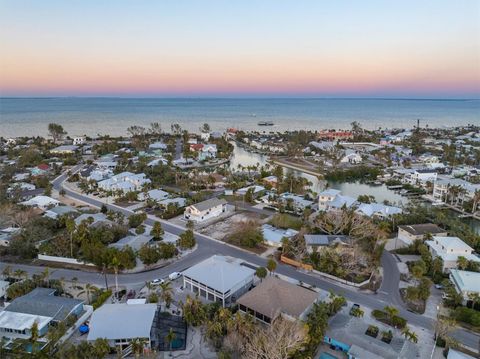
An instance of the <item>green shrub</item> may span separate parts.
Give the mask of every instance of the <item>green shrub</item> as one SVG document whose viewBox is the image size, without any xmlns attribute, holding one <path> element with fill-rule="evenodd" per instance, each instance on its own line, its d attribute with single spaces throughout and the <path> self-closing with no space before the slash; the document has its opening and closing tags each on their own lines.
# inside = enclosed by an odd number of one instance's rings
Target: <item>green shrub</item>
<svg viewBox="0 0 480 359">
<path fill-rule="evenodd" d="M 480 312 L 470 308 L 464 307 L 458 307 L 454 310 L 453 315 L 453 317 L 457 320 L 461 322 L 464 322 L 473 326 L 480 327 Z"/>
<path fill-rule="evenodd" d="M 112 291 L 109 289 L 105 291 L 104 290 L 100 292 L 100 293 L 96 298 L 93 304 L 92 303 L 94 310 L 98 308 L 105 303 L 106 300 L 112 295 Z"/>
</svg>

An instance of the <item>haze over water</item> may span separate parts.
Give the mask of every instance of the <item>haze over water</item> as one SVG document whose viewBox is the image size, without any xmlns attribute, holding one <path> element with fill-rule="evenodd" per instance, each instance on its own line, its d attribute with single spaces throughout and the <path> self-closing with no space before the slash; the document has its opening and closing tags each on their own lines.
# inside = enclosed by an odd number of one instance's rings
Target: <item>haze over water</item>
<svg viewBox="0 0 480 359">
<path fill-rule="evenodd" d="M 6 137 L 47 135 L 47 125 L 51 122 L 62 124 L 70 135 L 85 135 L 109 134 L 115 136 L 126 135 L 126 129 L 132 125 L 148 126 L 153 121 L 161 122 L 163 130 L 170 131 L 170 123 L 178 123 L 185 129 L 196 132 L 202 123 L 208 122 L 213 130 L 224 130 L 230 126 L 245 130 L 274 131 L 297 130 L 301 129 L 316 130 L 328 128 L 347 129 L 352 121 L 358 121 L 366 128 L 411 128 L 419 118 L 422 126 L 436 127 L 472 124 L 480 125 L 480 100 L 357 99 L 289 99 L 285 98 L 269 99 L 221 99 L 113 98 L 0 98 L 0 136 Z M 275 126 L 267 127 L 259 127 L 257 123 L 264 120 L 275 122 Z"/>
</svg>

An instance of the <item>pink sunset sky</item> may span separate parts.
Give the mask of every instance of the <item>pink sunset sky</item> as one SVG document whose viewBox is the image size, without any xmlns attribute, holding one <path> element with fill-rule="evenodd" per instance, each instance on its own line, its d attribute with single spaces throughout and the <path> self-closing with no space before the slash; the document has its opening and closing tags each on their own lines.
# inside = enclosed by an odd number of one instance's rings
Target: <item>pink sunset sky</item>
<svg viewBox="0 0 480 359">
<path fill-rule="evenodd" d="M 0 96 L 316 96 L 361 97 L 480 97 L 480 2 L 468 0 L 382 1 L 289 1 L 275 0 L 234 2 L 217 0 L 137 1 L 27 1 L 0 1 Z"/>
</svg>

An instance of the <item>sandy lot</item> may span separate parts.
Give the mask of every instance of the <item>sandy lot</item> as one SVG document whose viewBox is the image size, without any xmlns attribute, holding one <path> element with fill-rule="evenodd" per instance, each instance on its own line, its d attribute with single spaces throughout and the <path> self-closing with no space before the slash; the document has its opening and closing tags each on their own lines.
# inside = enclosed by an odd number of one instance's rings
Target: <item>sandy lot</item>
<svg viewBox="0 0 480 359">
<path fill-rule="evenodd" d="M 239 212 L 223 220 L 210 225 L 206 227 L 199 231 L 204 234 L 212 237 L 219 240 L 223 240 L 229 232 L 230 233 L 233 227 L 240 222 L 251 220 L 255 220 L 262 223 L 267 217 L 257 213 L 245 212 Z"/>
</svg>

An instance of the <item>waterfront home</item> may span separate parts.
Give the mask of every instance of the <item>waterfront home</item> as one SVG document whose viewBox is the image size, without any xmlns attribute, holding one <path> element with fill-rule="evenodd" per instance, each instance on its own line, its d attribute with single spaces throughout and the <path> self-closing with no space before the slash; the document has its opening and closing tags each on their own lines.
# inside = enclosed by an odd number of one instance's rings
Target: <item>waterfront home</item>
<svg viewBox="0 0 480 359">
<path fill-rule="evenodd" d="M 205 144 L 201 150 L 199 152 L 198 158 L 200 161 L 215 158 L 217 157 L 217 148 L 216 144 Z"/>
<path fill-rule="evenodd" d="M 330 211 L 340 210 L 343 208 L 351 208 L 357 205 L 358 203 L 356 199 L 352 197 L 348 196 L 341 195 L 340 192 L 334 196 L 332 200 L 328 201 L 322 200 L 322 196 L 326 197 L 325 196 L 325 190 L 321 195 L 319 201 L 319 210 Z M 326 190 L 329 191 L 337 191 L 335 190 Z"/>
<path fill-rule="evenodd" d="M 398 233 L 397 237 L 401 240 L 408 245 L 412 244 L 416 240 L 424 240 L 425 235 L 440 236 L 446 236 L 448 235 L 447 231 L 441 228 L 435 224 L 427 223 L 425 224 L 403 225 L 398 226 Z"/>
<path fill-rule="evenodd" d="M 386 343 L 380 339 L 383 334 L 378 337 L 373 338 L 366 333 L 372 323 L 366 318 L 358 318 L 341 311 L 331 318 L 326 332 L 324 338 L 324 343 L 330 346 L 331 349 L 343 352 L 348 358 L 383 359 L 409 359 L 418 357 L 418 348 L 415 344 L 401 336 L 398 331 L 392 330 L 393 328 L 376 321 L 374 323 L 380 333 L 387 333 L 390 331 L 392 334 L 391 343 Z"/>
<path fill-rule="evenodd" d="M 242 260 L 235 258 L 217 255 L 215 255 L 191 267 L 183 272 L 183 287 L 187 290 L 209 301 L 220 303 L 223 307 L 228 306 L 237 300 L 243 294 L 249 290 L 253 283 L 255 270 L 245 265 Z"/>
<path fill-rule="evenodd" d="M 353 150 L 349 149 L 347 149 L 344 154 L 340 161 L 341 163 L 345 163 L 356 164 L 361 163 L 363 160 L 362 156 L 360 154 Z"/>
<path fill-rule="evenodd" d="M 212 198 L 208 200 L 191 205 L 186 208 L 184 214 L 184 219 L 191 220 L 197 222 L 202 222 L 219 216 L 226 211 L 227 202 L 223 199 Z"/>
<path fill-rule="evenodd" d="M 278 247 L 282 245 L 281 240 L 284 238 L 290 239 L 291 238 L 298 234 L 298 231 L 289 228 L 287 229 L 281 229 L 268 224 L 262 224 L 262 230 L 263 236 L 265 241 L 268 245 Z"/>
<path fill-rule="evenodd" d="M 124 193 L 142 190 L 144 186 L 151 183 L 150 179 L 148 179 L 144 173 L 136 174 L 129 172 L 123 172 L 108 179 L 99 182 L 98 185 L 99 188 L 105 191 L 120 191 Z"/>
<path fill-rule="evenodd" d="M 58 154 L 65 155 L 73 154 L 78 151 L 78 146 L 74 145 L 61 145 L 63 146 L 59 146 L 50 150 L 50 153 L 54 154 Z"/>
<path fill-rule="evenodd" d="M 319 297 L 319 293 L 314 291 L 278 278 L 273 276 L 267 276 L 254 288 L 240 297 L 237 301 L 240 312 L 250 315 L 256 320 L 266 324 L 270 324 L 280 316 L 288 320 L 305 320 L 312 307 Z"/>
<path fill-rule="evenodd" d="M 480 295 L 480 273 L 455 269 L 451 269 L 450 272 L 449 277 L 454 286 L 456 292 L 462 296 L 463 300 L 463 304 L 466 305 L 473 298 L 471 296 Z"/>
<path fill-rule="evenodd" d="M 445 203 L 454 204 L 463 204 L 463 202 L 473 199 L 476 191 L 480 191 L 480 184 L 473 184 L 464 180 L 459 178 L 443 177 L 439 176 L 434 183 L 433 193 L 433 197 L 435 201 L 440 201 Z"/>
<path fill-rule="evenodd" d="M 131 304 L 127 303 L 105 304 L 93 312 L 89 325 L 89 331 L 87 339 L 90 343 L 98 339 L 106 339 L 112 349 L 117 348 L 125 349 L 130 346 L 133 340 L 138 339 L 142 340 L 144 346 L 147 348 L 155 347 L 155 343 L 152 343 L 153 335 L 154 320 L 158 309 L 157 304 Z"/>
<path fill-rule="evenodd" d="M 428 168 L 421 169 L 415 169 L 404 176 L 404 183 L 410 184 L 414 186 L 419 186 L 426 187 L 427 182 L 434 183 L 437 179 L 437 170 Z"/>
<path fill-rule="evenodd" d="M 384 219 L 396 214 L 402 214 L 402 209 L 398 207 L 385 205 L 378 203 L 361 203 L 356 210 L 356 212 L 369 217 L 374 217 Z"/>
<path fill-rule="evenodd" d="M 278 201 L 288 207 L 291 207 L 295 212 L 299 212 L 301 213 L 304 209 L 308 207 L 312 208 L 314 204 L 314 202 L 308 199 L 306 199 L 302 196 L 297 195 L 287 192 L 280 194 L 277 199 Z"/>
<path fill-rule="evenodd" d="M 344 235 L 333 235 L 311 234 L 305 234 L 304 239 L 306 247 L 308 253 L 318 252 L 325 248 L 338 245 L 343 246 L 347 246 L 351 244 L 351 237 Z"/>
<path fill-rule="evenodd" d="M 277 188 L 278 183 L 278 179 L 276 176 L 270 175 L 272 176 L 269 176 L 262 178 L 262 182 L 266 185 L 268 185 L 272 188 Z"/>
<path fill-rule="evenodd" d="M 328 189 L 326 190 L 325 190 L 319 194 L 319 209 L 322 210 L 326 210 L 327 208 L 327 204 L 335 199 L 336 196 L 341 194 L 341 191 L 334 189 Z"/>
<path fill-rule="evenodd" d="M 60 202 L 48 196 L 40 195 L 39 195 L 32 198 L 27 201 L 21 202 L 19 204 L 26 206 L 38 208 L 42 210 L 46 210 L 49 208 L 56 206 L 60 204 Z"/>
<path fill-rule="evenodd" d="M 445 272 L 451 269 L 457 268 L 457 262 L 459 257 L 463 257 L 470 261 L 472 261 L 480 263 L 480 259 L 477 255 L 473 254 L 473 248 L 468 245 L 459 238 L 457 237 L 448 237 L 434 236 L 432 240 L 425 241 L 425 243 L 429 248 L 430 253 L 432 254 L 433 258 L 440 257 L 443 261 L 443 271 Z"/>
</svg>

